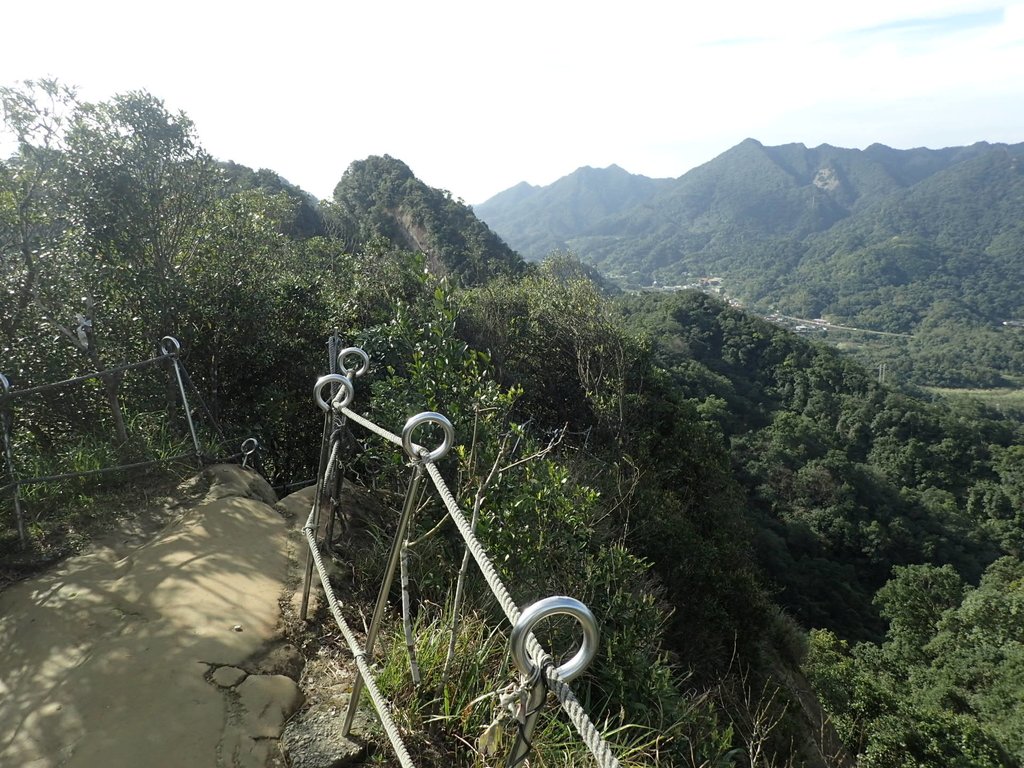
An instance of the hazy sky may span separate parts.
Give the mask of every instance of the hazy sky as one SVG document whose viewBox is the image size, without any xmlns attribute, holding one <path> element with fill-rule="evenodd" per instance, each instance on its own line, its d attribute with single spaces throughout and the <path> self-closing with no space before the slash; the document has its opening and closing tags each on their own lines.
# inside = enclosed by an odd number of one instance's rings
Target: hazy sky
<svg viewBox="0 0 1024 768">
<path fill-rule="evenodd" d="M 103 0 L 5 3 L 0 41 L 0 84 L 48 75 L 78 86 L 85 100 L 102 100 L 124 90 L 145 89 L 193 117 L 203 145 L 218 158 L 271 169 L 318 196 L 327 197 L 349 163 L 372 154 L 389 154 L 405 161 L 422 180 L 475 204 L 522 180 L 544 185 L 582 165 L 621 167 L 651 176 L 678 176 L 750 136 L 770 145 L 792 142 L 862 147 L 877 141 L 898 148 L 1024 141 L 1024 3 L 940 0 L 860 0 L 841 4 L 827 0 L 616 2 L 486 2 L 360 2 L 295 0 L 277 3 L 177 0 L 173 3 Z"/>
</svg>

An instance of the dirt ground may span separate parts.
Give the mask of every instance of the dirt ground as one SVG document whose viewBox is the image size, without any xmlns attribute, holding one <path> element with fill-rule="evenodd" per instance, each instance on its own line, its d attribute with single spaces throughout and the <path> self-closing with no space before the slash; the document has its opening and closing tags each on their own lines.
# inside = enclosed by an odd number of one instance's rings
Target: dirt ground
<svg viewBox="0 0 1024 768">
<path fill-rule="evenodd" d="M 51 570 L 0 592 L 0 765 L 27 768 L 205 767 L 260 768 L 280 759 L 278 743 L 285 721 L 303 702 L 296 681 L 302 669 L 302 657 L 280 637 L 280 600 L 289 582 L 289 526 L 298 525 L 273 508 L 274 493 L 259 476 L 230 464 L 208 469 L 211 481 L 207 496 L 196 506 L 154 518 L 167 525 L 154 536 L 113 536 Z"/>
</svg>

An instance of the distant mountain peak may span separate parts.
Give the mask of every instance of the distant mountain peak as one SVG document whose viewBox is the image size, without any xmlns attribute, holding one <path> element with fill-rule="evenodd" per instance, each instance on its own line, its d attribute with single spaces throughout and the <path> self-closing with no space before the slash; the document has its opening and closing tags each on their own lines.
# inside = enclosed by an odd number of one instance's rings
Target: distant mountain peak
<svg viewBox="0 0 1024 768">
<path fill-rule="evenodd" d="M 1008 275 L 1007 256 L 1020 247 L 1020 168 L 1024 168 L 1024 145 L 978 143 L 962 147 L 898 150 L 876 143 L 862 150 L 823 143 L 808 149 L 802 142 L 769 146 L 749 137 L 708 162 L 675 179 L 653 180 L 627 173 L 614 165 L 602 170 L 585 166 L 515 201 L 498 196 L 477 209 L 480 216 L 525 257 L 538 260 L 556 249 L 568 249 L 626 286 L 687 284 L 694 275 L 723 275 L 750 294 L 795 297 L 805 288 L 801 311 L 856 314 L 850 300 L 839 301 L 832 263 L 842 264 L 843 280 L 852 285 L 870 272 L 877 292 L 905 290 L 903 286 L 916 284 L 923 264 L 932 270 L 951 253 L 978 254 L 972 265 L 955 262 L 948 270 L 971 275 L 996 257 Z M 923 315 L 927 307 L 898 312 L 887 305 L 885 321 L 902 332 L 910 328 L 912 314 Z M 811 290 L 809 258 L 823 264 Z M 885 237 L 897 234 L 913 238 L 898 249 Z M 786 284 L 799 264 L 804 271 L 797 286 Z M 930 296 L 926 291 L 914 295 L 916 300 Z M 975 293 L 989 289 L 979 281 Z M 950 243 L 963 244 L 960 252 L 951 248 Z M 750 275 L 773 275 L 768 281 Z M 882 320 L 863 320 L 868 326 Z"/>
<path fill-rule="evenodd" d="M 589 165 L 581 166 L 574 171 L 568 176 L 581 175 L 591 175 L 595 176 L 606 175 L 624 175 L 631 176 L 631 174 L 615 163 L 603 168 L 599 168 Z"/>
</svg>

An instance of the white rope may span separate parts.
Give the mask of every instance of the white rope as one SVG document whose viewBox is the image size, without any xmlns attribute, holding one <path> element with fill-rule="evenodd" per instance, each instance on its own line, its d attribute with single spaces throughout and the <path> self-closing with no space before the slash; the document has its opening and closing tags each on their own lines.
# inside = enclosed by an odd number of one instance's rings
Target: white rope
<svg viewBox="0 0 1024 768">
<path fill-rule="evenodd" d="M 482 545 L 473 532 L 469 524 L 447 486 L 437 466 L 432 462 L 425 462 L 425 466 L 449 512 L 492 591 L 510 622 L 515 625 L 520 616 L 519 608 L 505 587 Z"/>
<path fill-rule="evenodd" d="M 554 690 L 564 710 L 597 761 L 602 768 L 619 768 L 619 762 L 576 698 L 570 687 L 556 671 L 553 658 L 540 644 L 531 632 L 527 638 L 527 649 L 533 658 L 535 665 L 544 670 L 550 689 Z M 425 466 L 449 512 L 493 593 L 513 626 L 518 622 L 521 613 L 508 591 L 447 486 L 440 472 L 434 463 L 425 461 Z"/>
<path fill-rule="evenodd" d="M 339 411 L 354 421 L 360 424 L 372 432 L 400 447 L 403 445 L 402 438 L 382 428 L 346 407 L 342 407 Z"/>
<path fill-rule="evenodd" d="M 531 632 L 527 638 L 527 649 L 538 667 L 544 670 L 550 689 L 556 693 L 561 705 L 601 768 L 621 768 L 611 749 L 576 698 L 569 685 L 557 673 L 553 658 L 540 644 Z M 425 461 L 424 464 L 437 490 L 500 606 L 513 626 L 518 622 L 521 612 L 502 581 L 497 571 L 451 493 L 439 470 L 434 463 Z M 346 407 L 336 409 L 374 433 L 398 446 L 403 446 L 402 438 L 382 428 Z M 372 678 L 368 678 L 364 672 L 369 689 Z"/>
<path fill-rule="evenodd" d="M 387 735 L 403 768 L 415 768 L 398 728 L 392 717 L 386 701 L 375 683 L 372 671 L 366 660 L 366 653 L 359 645 L 355 635 L 342 615 L 317 546 L 315 541 L 313 515 L 312 511 L 304 528 L 306 538 L 331 611 L 353 655 L 371 699 Z"/>
</svg>

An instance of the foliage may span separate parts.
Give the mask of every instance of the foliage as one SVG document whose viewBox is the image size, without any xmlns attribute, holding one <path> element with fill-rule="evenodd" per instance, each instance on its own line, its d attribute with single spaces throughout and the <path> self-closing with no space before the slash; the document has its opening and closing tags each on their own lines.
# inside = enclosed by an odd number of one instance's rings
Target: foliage
<svg viewBox="0 0 1024 768">
<path fill-rule="evenodd" d="M 825 707 L 846 743 L 857 750 L 866 766 L 962 765 L 967 766 L 1019 766 L 1024 759 L 1020 714 L 1024 701 L 1020 685 L 1023 655 L 1019 630 L 1022 565 L 1015 558 L 1004 558 L 990 565 L 978 587 L 965 589 L 950 569 L 929 567 L 898 569 L 879 596 L 892 623 L 882 646 L 863 643 L 852 648 L 828 631 L 813 632 L 807 670 Z"/>
<path fill-rule="evenodd" d="M 882 627 L 871 598 L 890 575 L 891 566 L 918 563 L 950 564 L 966 578 L 975 579 L 1000 550 L 1013 552 L 1012 506 L 1002 500 L 1013 484 L 999 481 L 997 455 L 1014 456 L 1021 429 L 991 411 L 965 404 L 962 411 L 931 405 L 878 385 L 867 373 L 826 348 L 809 344 L 774 326 L 731 309 L 701 293 L 626 298 L 622 303 L 634 328 L 646 328 L 658 342 L 653 353 L 676 387 L 719 427 L 721 438 L 729 443 L 733 467 L 746 495 L 748 516 L 755 527 L 758 556 L 764 570 L 780 588 L 779 600 L 808 626 L 828 626 L 847 636 L 876 638 Z"/>
<path fill-rule="evenodd" d="M 425 186 L 393 157 L 369 158 L 346 171 L 331 202 L 314 211 L 308 197 L 272 173 L 216 164 L 203 150 L 190 120 L 143 92 L 88 105 L 58 83 L 43 81 L 0 90 L 6 124 L 18 151 L 0 164 L 0 292 L 11 299 L 0 326 L 5 370 L 16 390 L 147 357 L 164 333 L 180 338 L 205 449 L 222 455 L 251 434 L 264 446 L 264 468 L 273 481 L 306 480 L 318 466 L 321 415 L 310 402 L 309 385 L 328 368 L 323 342 L 332 333 L 370 353 L 372 371 L 358 382 L 354 407 L 395 432 L 413 413 L 433 409 L 452 419 L 458 439 L 440 467 L 463 508 L 478 512 L 477 530 L 518 601 L 569 593 L 589 604 L 602 626 L 601 654 L 576 688 L 634 761 L 700 766 L 792 764 L 813 751 L 793 666 L 806 651 L 795 621 L 812 628 L 806 666 L 839 733 L 870 765 L 1021 763 L 1019 632 L 1024 461 L 1022 425 L 988 407 L 970 402 L 931 402 L 889 387 L 846 358 L 699 293 L 609 297 L 583 264 L 565 253 L 529 268 L 451 195 Z M 903 212 L 947 194 L 941 174 L 969 167 L 977 182 L 1002 172 L 1009 193 L 1017 182 L 980 147 L 970 152 L 850 155 L 835 149 L 765 148 L 747 141 L 730 156 L 726 184 L 708 167 L 679 186 L 629 182 L 604 199 L 581 173 L 576 197 L 593 218 L 620 211 L 632 200 L 663 200 L 697 229 L 653 232 L 651 257 L 636 270 L 663 277 L 683 247 L 738 265 L 752 253 L 742 221 L 770 239 L 767 248 L 787 270 L 799 263 L 815 286 L 810 234 L 849 220 L 844 250 L 865 256 L 844 266 L 883 297 L 923 279 L 937 295 L 928 307 L 905 291 L 871 320 L 897 329 L 916 323 L 917 337 L 892 343 L 893 365 L 905 354 L 960 383 L 1014 369 L 1017 353 L 975 303 L 941 294 L 935 246 L 971 279 L 993 282 L 963 260 L 981 246 L 1000 259 L 1012 257 L 1016 242 L 1000 216 L 973 211 L 997 232 L 990 241 L 971 233 L 967 219 L 910 241 L 890 240 Z M 46 393 L 11 408 L 16 467 L 22 476 L 172 455 L 189 443 L 166 365 L 92 380 L 73 395 Z M 481 695 L 508 671 L 501 660 L 504 619 L 475 575 L 468 582 L 457 691 L 437 678 L 462 544 L 436 500 L 422 504 L 410 534 L 415 597 L 429 686 L 411 691 L 387 660 L 385 678 L 410 718 L 470 741 L 491 715 Z M 66 550 L 50 536 L 68 517 L 48 514 L 54 503 L 87 510 L 97 484 L 75 482 L 61 488 L 39 485 L 26 492 L 36 556 Z M 356 443 L 350 473 L 389 504 L 410 474 L 402 455 L 371 440 Z M 357 570 L 375 573 L 395 523 L 386 515 L 372 524 Z M 975 373 L 949 365 L 956 323 L 973 339 Z M 575 628 L 553 623 L 544 638 L 554 648 L 571 648 Z M 560 748 L 568 741 L 564 723 L 552 718 L 543 738 Z M 785 290 L 773 268 L 759 271 L 757 291 Z M 862 234 L 860 212 L 872 206 L 885 228 Z M 766 185 L 775 191 L 754 207 L 743 196 Z M 824 298 L 860 313 L 855 294 Z M 814 182 L 825 160 L 837 175 Z M 425 428 L 416 440 L 429 446 L 438 437 Z M 808 212 L 807 185 L 822 193 Z M 872 202 L 900 194 L 903 207 Z M 12 525 L 5 517 L 4 542 L 13 547 Z M 819 301 L 817 289 L 793 302 Z"/>
<path fill-rule="evenodd" d="M 863 150 L 793 144 L 770 148 L 750 139 L 675 180 L 651 180 L 613 168 L 602 171 L 582 169 L 544 188 L 515 187 L 477 207 L 483 217 L 515 247 L 535 258 L 567 247 L 628 288 L 690 284 L 703 275 L 723 276 L 728 292 L 761 310 L 809 318 L 826 317 L 839 324 L 914 336 L 899 352 L 883 359 L 875 344 L 863 358 L 873 367 L 884 361 L 899 380 L 936 386 L 999 386 L 1024 371 L 1024 334 L 1001 323 L 1015 319 L 1024 301 L 1021 249 L 1024 238 L 1021 203 L 1023 145 L 985 144 L 939 150 L 894 150 L 877 144 Z"/>
<path fill-rule="evenodd" d="M 469 285 L 480 284 L 494 276 L 522 274 L 525 266 L 521 259 L 459 200 L 454 200 L 448 192 L 431 188 L 419 181 L 404 163 L 386 155 L 352 163 L 335 188 L 333 203 L 326 210 L 328 226 L 352 250 L 376 237 L 384 237 L 403 248 L 425 252 L 434 271 Z"/>
</svg>

